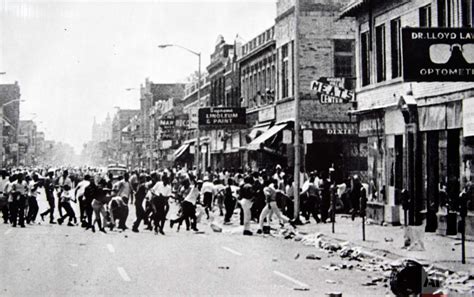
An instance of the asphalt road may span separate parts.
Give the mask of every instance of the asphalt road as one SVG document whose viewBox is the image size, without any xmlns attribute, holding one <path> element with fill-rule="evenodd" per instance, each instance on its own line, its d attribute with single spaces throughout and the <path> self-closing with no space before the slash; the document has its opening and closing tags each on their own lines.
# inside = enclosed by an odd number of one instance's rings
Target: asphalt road
<svg viewBox="0 0 474 297">
<path fill-rule="evenodd" d="M 222 296 L 227 295 L 252 296 L 324 296 L 329 292 L 342 292 L 344 296 L 385 296 L 387 289 L 382 287 L 367 287 L 360 285 L 377 274 L 347 270 L 332 271 L 322 270 L 322 266 L 342 261 L 336 257 L 328 258 L 326 254 L 313 247 L 308 247 L 296 242 L 260 235 L 242 236 L 240 232 L 214 233 L 206 222 L 197 225 L 205 234 L 197 234 L 184 228 L 177 232 L 166 225 L 166 235 L 155 235 L 148 230 L 139 233 L 125 232 L 92 233 L 81 228 L 42 223 L 21 228 L 12 228 L 8 225 L 0 224 L 0 296 L 106 296 L 110 295 L 145 296 L 175 296 L 179 295 Z M 321 255 L 322 260 L 308 260 L 304 257 L 309 254 Z M 129 227 L 135 216 L 132 210 L 128 222 Z M 46 206 L 41 202 L 40 211 Z"/>
</svg>

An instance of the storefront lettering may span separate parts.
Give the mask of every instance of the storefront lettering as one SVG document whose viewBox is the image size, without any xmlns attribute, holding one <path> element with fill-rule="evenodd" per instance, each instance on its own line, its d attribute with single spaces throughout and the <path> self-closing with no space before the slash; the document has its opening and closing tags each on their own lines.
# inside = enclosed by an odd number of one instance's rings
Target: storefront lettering
<svg viewBox="0 0 474 297">
<path fill-rule="evenodd" d="M 313 81 L 311 84 L 311 90 L 319 95 L 319 99 L 322 104 L 339 104 L 346 103 L 354 101 L 354 94 L 352 91 L 330 84 L 317 81 Z"/>
</svg>

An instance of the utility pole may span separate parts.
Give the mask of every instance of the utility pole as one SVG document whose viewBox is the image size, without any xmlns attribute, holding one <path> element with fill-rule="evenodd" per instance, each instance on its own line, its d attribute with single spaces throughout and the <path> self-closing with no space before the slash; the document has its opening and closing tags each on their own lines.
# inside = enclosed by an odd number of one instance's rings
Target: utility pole
<svg viewBox="0 0 474 297">
<path fill-rule="evenodd" d="M 294 112 L 295 116 L 294 121 L 294 178 L 295 185 L 294 190 L 294 215 L 295 223 L 299 224 L 301 223 L 299 218 L 300 208 L 300 165 L 301 167 L 300 160 L 300 111 L 300 100 L 299 71 L 299 35 L 300 13 L 300 0 L 295 0 L 295 28 L 294 53 L 294 82 L 295 86 L 294 91 Z"/>
</svg>

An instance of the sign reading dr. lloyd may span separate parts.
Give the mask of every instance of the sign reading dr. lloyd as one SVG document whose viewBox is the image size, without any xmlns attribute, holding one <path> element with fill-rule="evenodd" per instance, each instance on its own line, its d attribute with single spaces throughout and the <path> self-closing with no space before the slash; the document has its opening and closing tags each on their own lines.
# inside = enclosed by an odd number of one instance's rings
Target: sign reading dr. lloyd
<svg viewBox="0 0 474 297">
<path fill-rule="evenodd" d="M 403 77 L 405 81 L 474 81 L 474 28 L 408 28 L 402 28 L 403 50 Z"/>
<path fill-rule="evenodd" d="M 212 107 L 208 108 L 199 108 L 199 126 L 205 129 L 220 128 L 241 128 L 246 126 L 246 112 L 245 108 L 231 107 Z"/>
</svg>

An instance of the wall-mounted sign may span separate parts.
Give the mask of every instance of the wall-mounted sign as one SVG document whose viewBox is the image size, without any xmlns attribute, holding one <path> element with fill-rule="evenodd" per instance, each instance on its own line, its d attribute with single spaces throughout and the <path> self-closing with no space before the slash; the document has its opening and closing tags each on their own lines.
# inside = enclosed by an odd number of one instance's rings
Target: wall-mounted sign
<svg viewBox="0 0 474 297">
<path fill-rule="evenodd" d="M 212 107 L 208 108 L 199 108 L 199 123 L 200 127 L 205 128 L 212 129 L 221 128 L 237 128 L 246 126 L 246 112 L 245 108 L 229 107 Z"/>
<path fill-rule="evenodd" d="M 258 111 L 258 120 L 259 122 L 263 122 L 267 121 L 274 120 L 276 115 L 275 112 L 275 107 L 273 106 L 269 106 Z"/>
<path fill-rule="evenodd" d="M 283 137 L 282 142 L 285 144 L 291 144 L 292 142 L 293 134 L 291 130 L 289 130 L 285 129 L 284 131 L 283 129 Z"/>
<path fill-rule="evenodd" d="M 355 99 L 353 91 L 345 89 L 335 85 L 328 83 L 317 81 L 311 81 L 311 91 L 316 93 L 319 101 L 323 104 L 340 104 L 354 102 Z"/>
<path fill-rule="evenodd" d="M 175 124 L 175 118 L 163 118 L 159 120 L 159 124 L 162 129 L 167 129 L 174 128 Z"/>
<path fill-rule="evenodd" d="M 313 142 L 313 130 L 308 129 L 304 129 L 306 130 L 303 130 L 303 142 L 306 144 L 312 144 Z"/>
<path fill-rule="evenodd" d="M 403 54 L 403 77 L 405 81 L 474 81 L 474 28 L 402 28 Z"/>
</svg>

